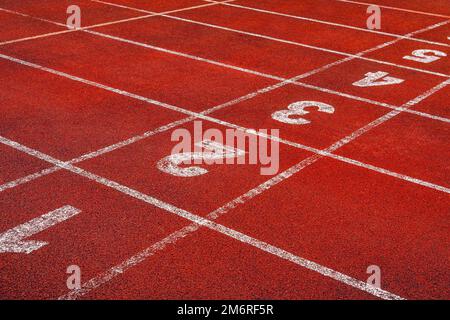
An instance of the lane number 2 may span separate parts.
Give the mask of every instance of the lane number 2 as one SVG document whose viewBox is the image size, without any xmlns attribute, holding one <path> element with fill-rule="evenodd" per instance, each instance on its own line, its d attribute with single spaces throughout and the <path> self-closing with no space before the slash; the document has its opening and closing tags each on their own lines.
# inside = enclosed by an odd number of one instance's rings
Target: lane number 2
<svg viewBox="0 0 450 320">
<path fill-rule="evenodd" d="M 157 164 L 158 169 L 166 173 L 179 177 L 190 177 L 199 176 L 207 173 L 207 170 L 198 166 L 194 166 L 182 168 L 180 165 L 188 161 L 191 163 L 196 160 L 201 160 L 205 163 L 212 163 L 217 160 L 229 158 L 236 158 L 245 155 L 245 151 L 235 148 L 233 148 L 211 140 L 204 140 L 195 144 L 196 146 L 208 151 L 210 152 L 189 152 L 174 154 L 168 156 L 160 160 Z"/>
<path fill-rule="evenodd" d="M 316 108 L 320 112 L 331 114 L 334 113 L 335 110 L 333 106 L 324 103 L 313 101 L 301 101 L 290 104 L 286 110 L 280 110 L 273 113 L 272 116 L 273 119 L 283 123 L 298 125 L 303 125 L 308 124 L 312 121 L 300 117 L 309 114 L 308 108 Z"/>
</svg>

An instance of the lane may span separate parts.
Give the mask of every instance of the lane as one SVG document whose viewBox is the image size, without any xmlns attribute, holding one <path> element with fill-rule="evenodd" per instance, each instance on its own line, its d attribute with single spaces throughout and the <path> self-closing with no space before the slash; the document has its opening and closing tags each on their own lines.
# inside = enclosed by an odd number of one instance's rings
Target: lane
<svg viewBox="0 0 450 320">
<path fill-rule="evenodd" d="M 180 119 L 184 116 L 176 112 L 143 102 L 138 101 L 78 82 L 45 72 L 3 60 L 0 63 L 0 80 L 2 84 L 0 91 L 0 102 L 3 107 L 0 128 L 2 135 L 12 139 L 21 141 L 32 147 L 40 149 L 61 159 L 68 160 L 85 153 L 90 152 L 158 127 L 170 122 Z"/>
<path fill-rule="evenodd" d="M 316 275 L 310 271 L 299 269 L 288 262 L 252 249 L 222 235 L 218 235 L 209 230 L 203 229 L 193 235 L 179 240 L 176 245 L 168 243 L 163 252 L 159 252 L 156 245 L 154 249 L 154 256 L 138 266 L 131 269 L 120 277 L 85 295 L 82 299 L 227 299 L 374 299 L 374 297 Z"/>
<path fill-rule="evenodd" d="M 0 149 L 0 185 L 22 177 L 26 175 L 31 174 L 37 171 L 44 169 L 49 168 L 48 164 L 37 159 L 27 155 L 5 146 L 1 144 Z"/>
<path fill-rule="evenodd" d="M 450 186 L 450 166 L 448 162 L 450 155 L 450 150 L 448 147 L 448 137 L 450 133 L 450 127 L 445 124 L 441 125 L 437 123 L 424 122 L 419 118 L 408 114 L 401 114 L 395 119 L 384 125 L 378 127 L 364 136 L 339 150 L 338 154 L 351 157 L 372 164 L 382 166 L 391 170 L 405 174 L 410 174 L 414 173 L 416 177 L 437 183 L 444 186 Z"/>
<path fill-rule="evenodd" d="M 313 75 L 303 80 L 306 83 L 338 91 L 370 99 L 395 105 L 401 105 L 438 84 L 442 82 L 442 78 L 414 71 L 398 68 L 393 66 L 381 65 L 373 62 L 358 60 L 355 59 L 346 63 L 335 66 L 322 73 Z M 377 74 L 369 77 L 375 78 L 370 85 L 369 83 L 365 84 L 361 81 L 368 78 L 368 73 Z M 384 83 L 387 76 L 399 80 L 389 81 L 384 85 L 375 85 L 380 82 Z M 382 72 L 382 74 L 377 73 Z"/>
<path fill-rule="evenodd" d="M 446 87 L 439 92 L 432 96 L 428 99 L 412 108 L 415 110 L 427 112 L 431 112 L 434 114 L 440 115 L 446 117 L 450 116 L 450 102 L 448 98 L 450 95 L 450 87 Z"/>
<path fill-rule="evenodd" d="M 309 89 L 289 85 L 274 91 L 243 102 L 231 108 L 220 110 L 214 113 L 214 117 L 249 128 L 275 128 L 280 129 L 280 137 L 287 140 L 321 149 L 323 149 L 387 113 L 387 109 L 366 103 L 353 101 L 344 97 L 337 96 Z M 302 102 L 306 102 L 303 109 L 299 108 Z M 322 106 L 330 109 L 318 109 Z"/>
<path fill-rule="evenodd" d="M 184 12 L 174 13 L 173 15 L 180 17 L 221 26 L 283 39 L 289 41 L 293 41 L 305 44 L 338 51 L 350 53 L 356 53 L 393 39 L 392 37 L 375 34 L 368 34 L 362 31 L 347 29 L 289 18 L 276 16 L 258 12 L 254 12 L 233 7 L 219 6 L 213 6 L 199 9 L 191 12 Z"/>
<path fill-rule="evenodd" d="M 0 7 L 6 9 L 19 12 L 49 20 L 56 21 L 65 25 L 68 17 L 67 8 L 71 5 L 76 5 L 80 7 L 81 11 L 81 26 L 85 26 L 108 22 L 118 20 L 130 18 L 139 16 L 139 13 L 116 7 L 109 7 L 96 2 L 94 2 L 87 0 L 43 0 L 38 2 L 33 0 L 23 0 L 19 1 L 9 0 L 4 0 L 0 3 Z"/>
<path fill-rule="evenodd" d="M 0 30 L 0 43 L 14 40 L 22 38 L 35 36 L 37 35 L 60 31 L 64 28 L 57 26 L 53 25 L 43 22 L 34 20 L 24 17 L 13 14 L 0 10 L 0 22 L 2 27 Z"/>
<path fill-rule="evenodd" d="M 275 82 L 271 80 L 265 79 L 233 70 L 225 70 L 219 66 L 207 65 L 201 62 L 148 49 L 99 37 L 91 34 L 77 32 L 40 39 L 30 42 L 19 43 L 2 46 L 0 52 L 13 55 L 17 57 L 87 79 L 131 92 L 176 105 L 180 105 L 189 110 L 203 110 L 209 107 L 214 106 Z M 217 88 L 214 90 L 205 90 L 205 88 Z"/>
<path fill-rule="evenodd" d="M 369 15 L 367 13 L 367 6 L 363 6 L 356 4 L 340 2 L 332 0 L 305 0 L 300 2 L 293 0 L 239 0 L 230 3 L 230 6 L 240 6 L 252 8 L 258 10 L 273 11 L 274 14 L 279 13 L 289 15 L 297 16 L 301 18 L 321 20 L 325 23 L 335 23 L 363 29 L 367 32 L 372 32 L 367 29 L 366 21 Z M 382 11 L 382 29 L 377 31 L 398 34 L 405 34 L 442 21 L 441 17 L 434 17 L 417 14 L 386 9 Z"/>
<path fill-rule="evenodd" d="M 450 74 L 450 48 L 443 47 L 429 44 L 423 44 L 417 43 L 407 40 L 403 40 L 383 50 L 373 52 L 366 55 L 367 57 L 391 62 L 408 66 L 442 73 L 446 74 Z M 440 28 L 436 28 L 435 32 L 443 32 Z M 441 27 L 443 28 L 448 25 Z"/>
<path fill-rule="evenodd" d="M 129 6 L 151 11 L 157 12 L 161 12 L 180 9 L 186 7 L 201 5 L 205 3 L 204 1 L 200 0 L 175 0 L 153 1 L 129 0 L 111 0 L 109 2 L 121 5 Z"/>
<path fill-rule="evenodd" d="M 318 55 L 313 49 L 297 47 L 286 44 L 273 42 L 269 40 L 233 33 L 223 30 L 214 29 L 206 26 L 188 23 L 164 17 L 156 17 L 142 21 L 137 21 L 98 28 L 94 31 L 134 41 L 209 59 L 232 65 L 287 78 L 309 71 L 340 59 L 341 56 L 330 53 L 322 53 Z"/>
<path fill-rule="evenodd" d="M 447 195 L 430 190 L 420 189 L 385 176 L 375 174 L 328 159 L 307 168 L 282 183 L 259 195 L 258 200 L 245 203 L 233 209 L 233 214 L 225 215 L 218 218 L 219 222 L 260 239 L 280 246 L 288 250 L 342 270 L 356 278 L 365 281 L 369 276 L 366 272 L 368 265 L 378 265 L 381 269 L 381 283 L 383 288 L 409 299 L 448 299 L 449 265 L 449 247 L 442 244 L 448 243 L 449 200 Z"/>
<path fill-rule="evenodd" d="M 32 236 L 28 240 L 46 241 L 47 245 L 29 254 L 9 253 L 0 253 L 0 294 L 3 299 L 52 299 L 68 291 L 67 280 L 70 275 L 66 273 L 68 266 L 77 265 L 81 270 L 81 280 L 90 278 L 112 265 L 117 264 L 134 252 L 141 250 L 147 243 L 154 242 L 186 225 L 185 221 L 177 216 L 169 215 L 163 210 L 148 205 L 68 172 L 59 172 L 0 194 L 0 204 L 2 215 L 0 223 L 0 233 L 61 207 L 69 205 L 80 211 L 77 215 Z"/>
<path fill-rule="evenodd" d="M 437 41 L 449 44 L 450 46 L 450 25 L 446 25 L 444 26 L 443 26 L 438 29 L 432 30 L 422 33 L 417 37 L 421 38 L 426 39 L 426 40 Z"/>
<path fill-rule="evenodd" d="M 301 150 L 288 146 L 280 146 L 279 158 L 272 157 L 273 163 L 263 164 L 258 160 L 258 164 L 250 164 L 250 152 L 258 152 L 260 148 L 256 139 L 247 138 L 246 145 L 239 149 L 249 152 L 244 156 L 235 158 L 233 164 L 185 164 L 178 165 L 182 168 L 197 167 L 205 169 L 205 173 L 201 175 L 188 177 L 178 176 L 162 170 L 159 166 L 161 160 L 172 154 L 174 148 L 182 140 L 171 141 L 172 131 L 168 131 L 89 160 L 81 162 L 77 165 L 86 170 L 91 171 L 139 191 L 145 193 L 181 208 L 204 216 L 213 210 L 236 197 L 306 158 L 310 157 L 312 153 Z M 189 146 L 191 151 L 194 151 L 194 144 L 208 138 L 201 136 L 199 137 L 197 132 L 202 135 L 209 129 L 217 130 L 223 136 L 223 140 L 215 137 L 209 139 L 218 139 L 223 144 L 235 148 L 240 148 L 226 140 L 226 127 L 206 122 L 197 121 L 180 126 L 177 130 L 184 130 L 191 135 L 191 140 L 182 141 Z M 273 168 L 273 173 L 266 175 L 261 175 L 261 168 Z M 267 148 L 268 156 L 272 149 L 269 141 L 261 140 Z M 249 141 L 256 143 L 255 148 L 251 151 Z M 267 128 L 251 127 L 256 130 Z M 245 163 L 238 165 L 238 160 Z"/>
<path fill-rule="evenodd" d="M 450 9 L 446 0 L 438 0 L 431 2 L 416 1 L 404 0 L 396 0 L 395 2 L 391 0 L 371 0 L 369 1 L 360 1 L 361 5 L 366 5 L 367 3 L 380 5 L 390 7 L 394 7 L 400 10 L 412 10 L 425 13 L 450 16 Z M 349 1 L 343 0 L 336 0 L 339 1 L 347 2 Z"/>
</svg>

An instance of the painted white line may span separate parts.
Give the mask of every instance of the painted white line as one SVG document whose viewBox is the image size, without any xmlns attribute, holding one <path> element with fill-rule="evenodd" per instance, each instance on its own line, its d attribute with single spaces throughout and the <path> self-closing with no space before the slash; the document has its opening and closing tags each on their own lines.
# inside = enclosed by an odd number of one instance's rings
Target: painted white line
<svg viewBox="0 0 450 320">
<path fill-rule="evenodd" d="M 141 101 L 182 113 L 207 121 L 248 133 L 255 134 L 259 136 L 277 141 L 281 143 L 302 149 L 310 152 L 327 156 L 344 162 L 349 163 L 392 176 L 423 186 L 444 192 L 450 193 L 448 188 L 417 179 L 395 173 L 385 169 L 370 165 L 354 160 L 308 146 L 258 132 L 249 131 L 248 129 L 235 124 L 214 118 L 202 113 L 193 112 L 182 108 L 148 98 L 122 90 L 114 88 L 62 72 L 16 58 L 0 54 L 0 58 L 1 58 L 44 71 L 73 80 L 125 96 Z M 272 88 L 277 88 L 283 85 L 281 82 L 272 86 Z M 270 90 L 269 88 L 265 88 L 260 93 Z M 254 93 L 250 94 L 250 96 L 255 97 Z"/>
<path fill-rule="evenodd" d="M 399 107 L 369 99 L 367 99 L 333 90 L 319 87 L 298 81 L 294 81 L 297 79 L 302 79 L 341 63 L 343 61 L 337 61 L 305 73 L 290 79 L 285 78 L 249 69 L 228 64 L 205 58 L 180 52 L 160 47 L 115 36 L 99 32 L 87 30 L 86 32 L 97 36 L 142 47 L 149 49 L 174 55 L 226 68 L 278 81 L 288 84 L 288 83 L 328 93 L 335 95 L 369 103 L 375 105 L 396 110 L 400 110 L 423 117 L 445 122 L 450 123 L 450 119 L 426 113 Z"/>
<path fill-rule="evenodd" d="M 148 131 L 140 135 L 134 136 L 130 138 L 108 146 L 89 153 L 84 154 L 65 163 L 69 164 L 74 164 L 91 159 L 124 147 L 157 134 L 167 131 L 183 124 L 191 121 L 197 118 L 195 117 L 188 117 L 162 126 L 156 129 Z M 47 168 L 42 170 L 17 179 L 0 185 L 0 193 L 6 190 L 11 189 L 58 171 L 62 170 L 62 168 L 58 166 L 53 166 L 55 167 Z"/>
<path fill-rule="evenodd" d="M 144 139 L 148 137 L 174 128 L 178 126 L 196 119 L 198 117 L 192 116 L 179 120 L 173 122 L 155 129 L 119 142 L 92 152 L 90 152 L 68 161 L 69 164 L 75 164 L 85 160 L 92 159 L 101 155 L 121 148 Z M 277 89 L 287 84 L 288 83 L 283 82 L 266 87 L 232 100 L 223 104 L 212 107 L 200 113 L 206 115 L 222 109 L 256 97 L 260 95 Z M 51 168 L 45 169 L 40 171 L 1 185 L 0 186 L 0 192 L 13 188 L 62 169 L 61 167 L 56 166 Z"/>
<path fill-rule="evenodd" d="M 393 118 L 403 112 L 402 110 L 394 110 L 377 119 L 365 126 L 354 132 L 350 135 L 331 146 L 328 151 L 332 152 L 347 144 L 362 135 L 376 127 Z M 403 105 L 403 108 L 407 109 L 412 107 L 417 104 L 441 90 L 450 84 L 450 79 L 441 83 L 415 98 Z"/>
<path fill-rule="evenodd" d="M 349 3 L 367 6 L 374 5 L 376 5 L 382 8 L 393 10 L 406 12 L 418 14 L 432 16 L 444 18 L 450 18 L 450 16 L 446 15 L 428 12 L 412 10 L 408 9 L 390 6 L 375 4 L 377 3 L 371 3 L 358 1 L 346 0 L 334 0 L 337 1 Z"/>
<path fill-rule="evenodd" d="M 400 108 L 387 103 L 384 103 L 329 89 L 316 86 L 298 81 L 305 78 L 323 71 L 340 64 L 355 59 L 352 57 L 346 58 L 331 63 L 292 78 L 288 79 L 248 69 L 227 64 L 204 58 L 175 51 L 139 42 L 89 30 L 84 30 L 92 27 L 85 27 L 82 31 L 102 37 L 135 45 L 162 52 L 180 56 L 191 59 L 217 65 L 223 67 L 271 79 L 304 87 L 359 101 L 365 102 L 387 108 L 397 110 Z M 423 117 L 445 122 L 450 123 L 450 119 L 414 110 L 404 109 L 403 111 Z M 401 40 L 400 38 L 392 41 L 385 43 L 359 53 L 357 55 L 361 56 L 366 53 L 378 50 Z M 411 33 L 404 36 L 407 36 L 426 31 L 450 22 L 448 20 L 444 23 L 439 23 Z M 43 21 L 59 25 L 60 23 L 44 19 Z M 173 11 L 183 11 L 191 8 L 179 9 Z M 31 18 L 41 20 L 41 18 L 36 18 L 31 16 L 25 15 Z M 236 0 L 229 0 L 221 3 L 231 2 Z M 94 2 L 107 3 L 100 1 L 90 0 Z M 128 8 L 121 4 L 116 6 Z M 24 15 L 21 12 L 16 14 Z M 140 11 L 146 10 L 136 9 Z"/>
<path fill-rule="evenodd" d="M 398 34 L 386 32 L 353 26 L 344 24 L 331 22 L 318 19 L 311 18 L 279 12 L 241 5 L 234 3 L 223 3 L 212 0 L 202 0 L 204 1 L 213 3 L 217 3 L 221 4 L 225 6 L 238 8 L 246 10 L 264 13 L 279 16 L 290 18 L 298 20 L 302 20 L 316 23 L 339 27 L 349 29 L 370 33 L 393 37 L 411 41 L 425 43 L 440 46 L 450 47 L 450 44 L 410 37 L 405 36 Z"/>
<path fill-rule="evenodd" d="M 218 25 L 206 23 L 195 20 L 187 19 L 179 17 L 166 14 L 162 14 L 160 15 L 171 19 L 205 26 L 213 28 L 246 35 L 292 45 L 308 48 L 319 51 L 331 53 L 342 56 L 350 57 L 361 60 L 368 61 L 380 64 L 392 66 L 408 70 L 432 75 L 447 78 L 449 78 L 450 76 L 446 74 L 418 68 L 411 67 L 390 62 L 369 58 L 356 54 L 352 54 L 348 53 L 320 47 L 297 42 L 273 37 L 256 33 L 249 32 L 237 29 L 230 28 Z M 110 5 L 112 6 L 116 6 L 116 4 L 104 1 L 98 0 L 90 0 L 92 1 Z M 126 7 L 132 10 L 136 10 L 136 8 L 121 5 L 121 7 Z M 144 11 L 146 10 L 137 9 L 140 11 Z M 445 21 L 446 24 L 450 21 Z"/>
<path fill-rule="evenodd" d="M 15 149 L 53 164 L 81 176 L 151 205 L 174 214 L 180 217 L 188 220 L 196 224 L 220 233 L 241 242 L 252 246 L 283 259 L 287 260 L 300 266 L 345 284 L 383 299 L 394 299 L 399 300 L 404 298 L 366 283 L 311 261 L 295 255 L 280 248 L 274 246 L 217 223 L 209 219 L 199 216 L 170 204 L 111 180 L 97 175 L 93 173 L 54 158 L 39 151 L 28 147 L 4 137 L 0 136 L 0 142 Z M 76 295 L 77 289 L 68 294 Z"/>
<path fill-rule="evenodd" d="M 212 6 L 218 4 L 212 3 L 208 3 L 206 4 L 199 5 L 178 9 L 172 10 L 160 13 L 152 12 L 148 14 L 149 12 L 145 15 L 113 21 L 109 22 L 101 23 L 84 27 L 77 29 L 70 29 L 54 32 L 39 35 L 6 41 L 0 42 L 0 46 L 4 45 L 47 37 L 72 32 L 76 32 L 90 29 L 100 27 L 112 25 L 127 22 L 134 21 L 156 16 L 161 16 L 165 14 L 175 13 L 185 11 L 193 10 L 206 7 Z M 23 13 L 3 8 L 0 8 L 0 12 L 1 11 L 25 17 L 44 22 L 53 24 L 67 28 L 66 24 L 42 18 L 33 16 Z M 225 2 L 231 2 L 236 0 L 228 0 Z"/>
<path fill-rule="evenodd" d="M 221 233 L 243 243 L 250 245 L 263 251 L 325 276 L 333 279 L 350 286 L 373 295 L 382 299 L 391 300 L 404 300 L 404 298 L 384 290 L 371 286 L 366 283 L 296 255 L 262 241 L 256 239 L 224 226 L 205 219 L 205 223 L 192 224 L 170 235 L 161 241 L 142 251 L 118 265 L 95 277 L 83 284 L 81 289 L 72 291 L 58 298 L 60 300 L 74 300 L 84 295 L 106 283 L 152 256 L 170 245 L 174 245 L 179 240 L 191 234 L 198 229 L 200 225 Z"/>
<path fill-rule="evenodd" d="M 252 243 L 255 239 L 246 236 L 236 232 L 238 238 L 242 236 L 250 241 L 246 241 L 239 240 L 245 242 L 266 251 L 293 262 L 311 269 L 315 265 L 311 265 L 310 261 L 297 257 L 296 256 L 277 248 L 264 243 L 257 240 L 256 239 L 256 243 Z M 392 299 L 401 298 L 397 296 L 391 294 L 386 296 L 386 292 L 378 292 L 378 296 L 390 299 Z M 329 272 L 328 272 L 322 273 L 323 274 L 334 278 L 334 276 L 339 276 L 339 274 L 330 269 L 327 268 Z M 42 156 L 42 154 L 36 151 L 32 150 L 27 150 L 33 155 L 38 156 Z M 353 285 L 345 281 L 347 276 L 343 275 L 345 276 L 342 282 Z M 348 277 L 351 283 L 354 279 Z M 220 225 L 216 225 L 222 227 L 226 230 L 227 228 Z M 362 282 L 363 287 L 368 285 Z M 372 287 L 368 289 L 378 289 Z M 199 222 L 193 221 L 197 224 Z M 12 145 L 18 145 L 13 143 Z M 67 166 L 64 163 L 63 166 Z M 211 226 L 210 228 L 214 230 Z M 208 227 L 210 226 L 204 225 Z"/>
<path fill-rule="evenodd" d="M 43 231 L 76 215 L 80 213 L 81 211 L 70 206 L 65 206 L 63 207 L 48 213 L 0 234 L 0 253 L 22 253 L 29 254 L 36 250 L 37 250 L 49 244 L 47 242 L 31 240 L 25 241 L 25 239 Z"/>
<path fill-rule="evenodd" d="M 364 55 L 384 48 L 392 45 L 402 40 L 401 37 L 376 46 L 360 52 L 355 54 L 355 56 L 364 56 Z M 450 23 L 450 21 L 444 21 L 426 27 L 404 35 L 405 37 L 409 37 L 418 34 L 435 29 Z M 355 57 L 349 57 L 324 66 L 320 69 L 314 70 L 308 76 L 322 72 L 330 68 L 346 62 L 351 61 L 355 59 Z"/>
<path fill-rule="evenodd" d="M 79 298 L 107 283 L 128 270 L 140 264 L 150 257 L 165 249 L 168 246 L 175 245 L 177 241 L 186 237 L 194 233 L 200 228 L 199 224 L 194 223 L 171 234 L 167 237 L 140 252 L 119 264 L 100 274 L 91 279 L 82 285 L 81 289 L 73 291 L 59 297 L 60 300 L 74 300 Z M 243 204 L 285 180 L 324 157 L 323 155 L 315 154 L 263 183 L 208 214 L 206 219 L 215 220 L 238 206 Z M 382 123 L 387 121 L 398 115 L 402 111 L 394 111 L 381 117 L 377 120 L 335 143 L 325 150 L 331 153 L 360 136 L 371 130 Z M 408 102 L 407 106 L 411 106 L 425 99 L 444 87 L 449 83 L 445 82 Z M 279 249 L 275 247 L 275 254 L 271 249 L 271 253 L 285 259 L 284 251 L 277 255 Z M 295 263 L 295 260 L 286 259 Z M 384 297 L 388 300 L 392 297 Z"/>
<path fill-rule="evenodd" d="M 2 142 L 13 147 L 18 148 L 22 151 L 26 152 L 29 154 L 37 157 L 55 164 L 73 172 L 80 174 L 80 173 L 75 171 L 80 170 L 84 171 L 84 170 L 68 165 L 67 163 L 59 162 L 55 159 L 45 155 L 35 150 L 30 149 L 4 138 L 2 138 Z M 427 97 L 434 93 L 449 83 L 446 82 L 435 88 L 413 100 L 408 103 L 407 106 L 411 106 L 421 101 Z M 99 177 L 94 175 L 95 181 L 99 182 L 99 180 L 113 187 L 118 185 L 114 184 L 116 183 L 112 183 L 108 180 L 104 182 L 104 178 Z M 314 158 L 307 159 L 310 161 L 320 155 L 315 155 Z M 69 168 L 76 168 L 77 170 L 73 171 Z M 238 203 L 242 203 L 241 199 Z M 250 193 L 255 195 L 255 192 Z M 195 220 L 194 222 L 198 224 Z M 92 179 L 92 175 L 90 178 Z M 133 192 L 130 193 L 133 194 Z"/>
</svg>

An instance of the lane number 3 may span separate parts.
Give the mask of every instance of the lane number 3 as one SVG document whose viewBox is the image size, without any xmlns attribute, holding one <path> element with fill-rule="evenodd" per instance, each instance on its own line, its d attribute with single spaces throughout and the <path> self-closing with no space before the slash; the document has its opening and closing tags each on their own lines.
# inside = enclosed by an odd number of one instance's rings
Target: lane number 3
<svg viewBox="0 0 450 320">
<path fill-rule="evenodd" d="M 301 101 L 290 104 L 286 110 L 279 110 L 272 114 L 273 119 L 283 123 L 297 125 L 302 125 L 309 124 L 311 121 L 301 117 L 310 113 L 306 108 L 316 108 L 320 112 L 331 114 L 333 114 L 335 110 L 333 106 L 324 103 L 313 101 Z"/>
</svg>

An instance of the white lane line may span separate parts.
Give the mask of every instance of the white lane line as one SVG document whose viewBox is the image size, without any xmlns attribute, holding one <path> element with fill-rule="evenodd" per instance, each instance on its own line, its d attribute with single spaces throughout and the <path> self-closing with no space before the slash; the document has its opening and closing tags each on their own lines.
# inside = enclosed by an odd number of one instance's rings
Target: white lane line
<svg viewBox="0 0 450 320">
<path fill-rule="evenodd" d="M 369 53 L 379 50 L 397 43 L 403 39 L 398 38 L 376 46 L 360 52 L 354 55 L 358 56 L 362 56 Z M 404 35 L 405 37 L 409 37 L 418 34 L 432 30 L 448 24 L 450 23 L 450 20 L 445 20 L 447 21 L 440 22 L 426 27 L 412 32 Z M 310 75 L 322 72 L 330 68 L 343 63 L 354 60 L 354 57 L 347 57 L 349 58 L 342 59 L 328 65 L 323 66 L 322 69 L 315 71 L 313 69 L 313 73 Z"/>
<path fill-rule="evenodd" d="M 50 168 L 44 169 L 38 172 L 36 172 L 9 182 L 0 185 L 0 193 L 6 190 L 14 188 L 26 183 L 30 182 L 44 176 L 60 170 L 60 168 L 58 167 L 52 167 Z"/>
<path fill-rule="evenodd" d="M 338 23 L 317 19 L 311 18 L 279 12 L 268 10 L 247 6 L 241 5 L 234 3 L 223 3 L 212 0 L 202 0 L 208 2 L 221 4 L 225 6 L 233 7 L 251 11 L 259 12 L 274 15 L 300 20 L 339 27 L 349 29 L 376 34 L 398 38 L 405 40 L 412 40 L 410 41 L 425 43 L 440 46 L 450 47 L 450 44 L 410 37 L 405 36 L 398 34 L 369 29 Z"/>
<path fill-rule="evenodd" d="M 213 28 L 246 35 L 292 45 L 303 47 L 319 51 L 331 53 L 342 56 L 350 57 L 379 64 L 387 65 L 399 68 L 422 73 L 446 78 L 450 78 L 450 75 L 442 73 L 398 64 L 381 60 L 374 59 L 365 57 L 357 54 L 353 54 L 320 47 L 297 42 L 293 41 L 260 34 L 226 27 L 222 26 L 179 17 L 166 14 L 162 14 L 162 16 L 175 20 L 201 25 Z M 97 0 L 90 0 L 92 1 L 110 5 L 113 6 L 117 6 L 113 3 L 110 3 L 105 1 Z M 128 7 L 131 10 L 135 10 L 144 11 L 146 10 L 137 9 L 132 7 Z M 441 23 L 447 23 L 450 21 L 445 21 Z M 121 7 L 127 7 L 125 6 L 121 5 Z"/>
<path fill-rule="evenodd" d="M 257 71 L 224 63 L 217 61 L 201 57 L 180 52 L 152 45 L 119 37 L 99 32 L 88 30 L 86 32 L 97 36 L 142 47 L 149 49 L 174 55 L 226 68 L 270 79 L 316 90 L 364 102 L 391 109 L 405 111 L 405 112 L 444 122 L 450 123 L 450 119 L 422 112 L 399 107 L 369 99 L 367 99 L 333 90 L 324 88 L 293 80 L 291 79 L 302 79 L 311 75 L 322 71 L 343 62 L 340 61 L 334 62 L 305 73 L 290 79 L 285 78 Z"/>
<path fill-rule="evenodd" d="M 133 189 L 114 181 L 97 175 L 93 173 L 54 158 L 39 151 L 25 146 L 0 135 L 0 142 L 15 149 L 35 157 L 53 164 L 71 172 L 81 176 L 132 197 L 188 220 L 196 224 L 220 233 L 241 242 L 257 248 L 263 251 L 292 262 L 300 266 L 328 277 L 383 299 L 404 299 L 399 296 L 366 283 L 311 261 L 295 255 L 280 248 L 274 246 L 222 225 L 215 222 L 192 213 Z"/>
<path fill-rule="evenodd" d="M 412 10 L 410 9 L 395 7 L 391 6 L 381 5 L 374 3 L 363 2 L 359 1 L 345 0 L 334 0 L 337 1 L 349 3 L 367 6 L 374 5 L 376 5 L 382 8 L 393 10 L 406 12 L 418 14 L 432 16 L 444 18 L 450 18 L 450 16 L 446 15 L 428 12 Z"/>
<path fill-rule="evenodd" d="M 352 159 L 346 157 L 340 156 L 315 148 L 283 139 L 258 132 L 253 131 L 238 125 L 214 118 L 204 114 L 191 111 L 162 102 L 151 99 L 119 89 L 114 88 L 62 72 L 16 58 L 0 54 L 1 58 L 44 71 L 63 77 L 109 91 L 121 95 L 126 96 L 131 98 L 185 114 L 207 121 L 248 133 L 253 134 L 304 150 L 314 153 L 319 154 L 345 162 L 366 168 L 378 172 L 396 177 L 400 179 L 414 183 L 423 186 L 444 192 L 450 193 L 450 189 L 445 187 L 397 173 Z M 277 88 L 283 85 L 281 82 L 272 86 L 272 88 Z M 264 89 L 257 94 L 270 90 L 268 87 Z M 254 97 L 255 95 L 250 94 Z"/>
<path fill-rule="evenodd" d="M 151 17 L 180 12 L 192 10 L 212 6 L 218 4 L 212 3 L 208 3 L 206 4 L 198 5 L 184 8 L 167 11 L 159 13 L 153 12 L 145 15 L 108 22 L 82 27 L 78 29 L 70 29 L 54 32 L 33 36 L 1 42 L 0 41 L 0 46 L 4 45 L 9 44 L 31 40 L 62 34 L 72 32 L 76 32 L 90 29 L 100 27 L 144 19 Z M 0 12 L 1 11 L 13 14 L 18 15 L 40 21 L 50 23 L 67 28 L 66 24 L 46 19 L 33 16 L 23 13 L 3 8 L 0 8 Z M 228 0 L 224 3 L 234 1 L 236 0 Z"/>
<path fill-rule="evenodd" d="M 398 110 L 394 110 L 375 120 L 367 125 L 356 131 L 352 134 L 347 137 L 336 144 L 331 151 L 333 151 L 339 148 L 343 145 L 348 143 L 353 140 L 370 130 L 391 119 L 395 117 L 404 111 Z M 450 79 L 445 81 L 430 89 L 424 93 L 417 97 L 411 100 L 402 106 L 402 107 L 406 109 L 410 108 L 431 96 L 437 92 L 441 90 L 450 84 Z"/>
<path fill-rule="evenodd" d="M 306 78 L 312 75 L 326 70 L 337 65 L 353 60 L 353 57 L 347 58 L 333 62 L 290 79 L 288 79 L 231 65 L 208 59 L 171 50 L 131 40 L 89 30 L 82 30 L 85 32 L 102 37 L 135 45 L 144 47 L 162 52 L 217 65 L 223 67 L 275 80 L 300 86 L 359 101 L 366 102 L 370 104 L 376 105 L 390 109 L 399 110 L 400 107 L 366 98 L 364 98 L 349 94 L 301 82 L 297 80 Z M 450 123 L 450 119 L 414 110 L 404 109 L 403 111 L 423 117 L 439 121 Z M 379 45 L 375 47 L 356 54 L 361 56 L 369 52 L 375 51 L 397 42 L 401 39 L 398 39 Z M 406 35 L 407 36 L 426 31 L 450 22 L 449 20 L 444 23 L 439 23 Z M 60 23 L 44 19 L 45 22 L 61 25 Z M 42 20 L 43 19 L 25 15 L 34 19 Z M 221 3 L 227 3 L 236 0 L 229 0 Z M 181 11 L 186 9 L 179 9 L 175 11 Z M 120 7 L 125 7 L 121 5 L 117 5 Z M 17 13 L 22 15 L 22 13 Z"/>
<path fill-rule="evenodd" d="M 86 160 L 91 159 L 126 146 L 144 139 L 148 137 L 168 130 L 198 118 L 191 116 L 186 118 L 179 120 L 173 122 L 155 129 L 119 142 L 92 152 L 86 153 L 67 162 L 71 164 L 75 164 Z M 201 113 L 206 115 L 227 107 L 246 101 L 265 93 L 270 92 L 287 84 L 285 83 L 281 83 L 269 86 L 237 98 L 223 104 L 213 107 L 201 112 Z M 0 185 L 0 192 L 13 188 L 57 171 L 61 170 L 61 167 L 55 166 L 17 179 L 13 181 Z"/>
<path fill-rule="evenodd" d="M 32 240 L 24 240 L 30 237 L 45 230 L 74 216 L 79 214 L 81 211 L 70 206 L 64 206 L 64 207 L 54 210 L 20 225 L 0 234 L 0 253 L 20 253 L 29 254 L 49 244 L 48 242 Z"/>
<path fill-rule="evenodd" d="M 70 292 L 59 297 L 60 300 L 74 300 L 79 298 L 107 283 L 132 268 L 143 262 L 147 259 L 163 250 L 168 246 L 175 245 L 177 241 L 186 237 L 196 232 L 201 227 L 199 224 L 193 223 L 171 234 L 165 238 L 104 272 L 99 274 L 82 285 L 81 289 Z M 210 220 L 215 220 L 238 206 L 243 204 L 285 180 L 324 157 L 323 155 L 315 154 L 263 183 L 208 214 L 206 218 Z M 328 147 L 325 151 L 332 152 L 338 149 L 381 124 L 391 119 L 402 112 L 393 111 L 380 118 Z M 425 99 L 449 84 L 450 81 L 441 84 L 417 97 L 405 105 L 411 106 Z M 277 255 L 278 256 L 284 258 L 283 256 Z"/>
</svg>

